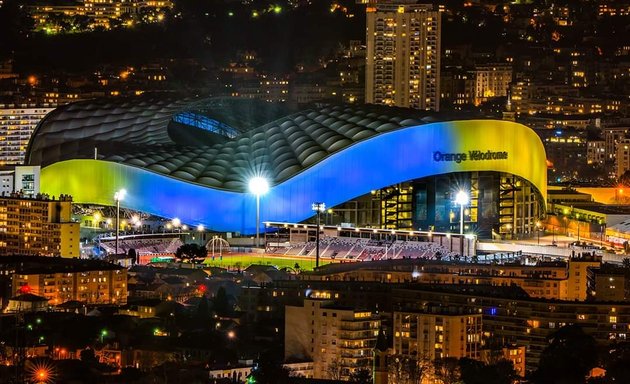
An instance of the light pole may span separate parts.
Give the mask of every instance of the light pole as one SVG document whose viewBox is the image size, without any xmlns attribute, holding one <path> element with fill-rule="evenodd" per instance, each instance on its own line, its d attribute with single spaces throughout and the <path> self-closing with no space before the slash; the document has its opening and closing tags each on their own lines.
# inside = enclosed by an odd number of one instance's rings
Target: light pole
<svg viewBox="0 0 630 384">
<path fill-rule="evenodd" d="M 256 237 L 255 246 L 258 247 L 260 246 L 259 241 L 260 235 L 259 231 L 260 227 L 260 196 L 266 194 L 269 190 L 269 182 L 264 178 L 259 176 L 252 178 L 249 182 L 249 189 L 251 193 L 255 194 L 256 198 Z"/>
<path fill-rule="evenodd" d="M 455 203 L 460 206 L 460 234 L 463 235 L 464 231 L 464 206 L 469 204 L 469 196 L 466 192 L 462 191 L 459 191 L 456 195 L 455 199 Z"/>
<path fill-rule="evenodd" d="M 199 235 L 199 244 L 202 245 L 203 245 L 203 235 L 204 229 L 205 229 L 203 224 L 201 224 L 197 225 L 197 228 L 196 228 Z"/>
<path fill-rule="evenodd" d="M 320 254 L 319 249 L 320 243 L 319 239 L 320 227 L 320 217 L 321 213 L 325 211 L 326 208 L 325 203 L 319 202 L 314 202 L 316 203 L 312 203 L 312 210 L 316 212 L 316 264 L 316 268 L 319 267 L 319 260 Z"/>
<path fill-rule="evenodd" d="M 540 221 L 537 221 L 536 224 L 537 240 L 537 244 L 540 245 L 540 229 L 541 225 Z"/>
<path fill-rule="evenodd" d="M 174 231 L 179 231 L 180 226 L 181 224 L 181 220 L 177 217 L 171 220 L 172 227 L 174 228 Z"/>
<path fill-rule="evenodd" d="M 579 243 L 580 239 L 580 214 L 578 213 L 576 213 L 576 217 L 577 231 L 577 240 Z"/>
<path fill-rule="evenodd" d="M 124 200 L 126 193 L 127 193 L 125 189 L 120 189 L 119 191 L 115 192 L 114 197 L 114 198 L 116 202 L 116 221 L 115 244 L 115 254 L 117 257 L 118 253 L 119 238 L 120 220 L 120 201 Z"/>
</svg>

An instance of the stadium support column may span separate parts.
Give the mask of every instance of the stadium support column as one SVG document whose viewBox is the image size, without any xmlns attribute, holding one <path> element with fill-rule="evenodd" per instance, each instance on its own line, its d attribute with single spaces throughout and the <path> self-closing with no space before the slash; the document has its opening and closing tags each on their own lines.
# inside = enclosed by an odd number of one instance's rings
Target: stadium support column
<svg viewBox="0 0 630 384">
<path fill-rule="evenodd" d="M 316 268 L 319 267 L 320 251 L 320 223 L 321 213 L 326 210 L 325 203 L 318 202 L 314 202 L 316 203 L 312 203 L 312 210 L 316 212 Z"/>
</svg>

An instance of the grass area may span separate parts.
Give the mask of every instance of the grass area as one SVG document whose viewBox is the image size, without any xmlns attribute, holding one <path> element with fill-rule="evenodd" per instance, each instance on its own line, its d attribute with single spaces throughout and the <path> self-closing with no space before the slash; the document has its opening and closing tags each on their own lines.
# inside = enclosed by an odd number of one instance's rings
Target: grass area
<svg viewBox="0 0 630 384">
<path fill-rule="evenodd" d="M 229 254 L 223 256 L 221 260 L 217 255 L 213 261 L 208 257 L 204 263 L 209 266 L 228 268 L 239 268 L 243 269 L 253 264 L 266 265 L 273 265 L 280 269 L 286 267 L 295 268 L 296 263 L 299 265 L 301 270 L 312 270 L 315 266 L 315 258 L 306 258 L 302 257 L 290 258 L 258 254 Z M 327 259 L 325 260 L 320 260 L 320 265 L 328 264 L 331 261 Z"/>
</svg>

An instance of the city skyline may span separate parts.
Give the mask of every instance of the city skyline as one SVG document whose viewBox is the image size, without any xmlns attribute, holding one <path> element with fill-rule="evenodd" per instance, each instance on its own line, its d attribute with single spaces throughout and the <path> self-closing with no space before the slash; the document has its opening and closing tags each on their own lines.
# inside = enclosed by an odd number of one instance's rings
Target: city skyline
<svg viewBox="0 0 630 384">
<path fill-rule="evenodd" d="M 607 0 L 439 1 L 389 0 L 75 0 L 0 0 L 0 384 L 103 382 L 133 384 L 177 382 L 212 384 L 358 383 L 363 384 L 599 384 L 630 382 L 630 33 L 630 2 Z"/>
</svg>

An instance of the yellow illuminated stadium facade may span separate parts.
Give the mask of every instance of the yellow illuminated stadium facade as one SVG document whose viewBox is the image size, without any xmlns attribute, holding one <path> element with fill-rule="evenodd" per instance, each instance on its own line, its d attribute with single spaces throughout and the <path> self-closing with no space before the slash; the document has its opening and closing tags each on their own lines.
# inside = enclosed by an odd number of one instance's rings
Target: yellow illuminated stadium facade
<svg viewBox="0 0 630 384">
<path fill-rule="evenodd" d="M 260 222 L 300 223 L 313 217 L 312 202 L 324 202 L 329 210 L 323 213 L 322 224 L 408 230 L 428 230 L 455 233 L 460 231 L 461 211 L 455 197 L 461 190 L 470 196 L 463 210 L 464 231 L 481 237 L 531 235 L 544 212 L 547 185 L 546 155 L 540 138 L 529 128 L 510 121 L 461 119 L 445 114 L 372 105 L 358 106 L 321 106 L 288 115 L 269 117 L 244 123 L 242 101 L 209 99 L 193 103 L 144 100 L 137 105 L 82 102 L 59 108 L 54 117 L 42 121 L 30 144 L 27 164 L 42 166 L 41 179 L 42 191 L 51 195 L 71 193 L 77 203 L 112 205 L 115 192 L 124 187 L 128 192 L 121 206 L 220 232 L 255 233 L 256 199 L 246 186 L 253 176 L 267 177 L 270 188 L 260 201 Z M 94 144 L 98 145 L 98 158 L 94 160 Z"/>
</svg>

